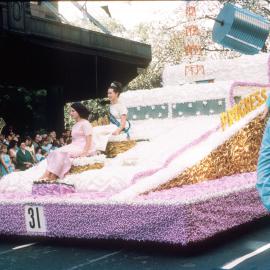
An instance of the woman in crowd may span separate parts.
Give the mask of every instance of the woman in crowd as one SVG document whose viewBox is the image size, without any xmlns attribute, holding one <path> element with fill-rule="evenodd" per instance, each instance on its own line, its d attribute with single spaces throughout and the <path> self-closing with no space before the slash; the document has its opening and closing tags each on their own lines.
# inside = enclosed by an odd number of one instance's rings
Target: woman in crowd
<svg viewBox="0 0 270 270">
<path fill-rule="evenodd" d="M 33 143 L 35 151 L 37 151 L 35 150 L 39 147 L 41 147 L 42 138 L 41 135 L 37 134 L 35 134 Z"/>
<path fill-rule="evenodd" d="M 25 144 L 26 142 L 26 150 L 29 151 L 35 163 L 36 161 L 35 152 L 35 148 L 32 140 L 31 137 L 27 136 L 29 137 L 26 137 Z"/>
<path fill-rule="evenodd" d="M 78 102 L 71 105 L 70 115 L 76 122 L 72 129 L 72 140 L 71 144 L 62 147 L 50 153 L 49 154 L 47 160 L 47 169 L 43 176 L 39 179 L 44 180 L 54 181 L 58 178 L 63 178 L 68 171 L 70 170 L 73 158 L 78 157 L 83 157 L 92 155 L 96 154 L 95 145 L 92 138 L 92 127 L 88 119 L 90 113 L 86 107 Z"/>
<path fill-rule="evenodd" d="M 13 140 L 12 140 L 9 145 L 8 148 L 8 153 L 11 159 L 12 163 L 16 165 L 16 156 L 18 149 L 17 145 L 17 141 Z"/>
</svg>

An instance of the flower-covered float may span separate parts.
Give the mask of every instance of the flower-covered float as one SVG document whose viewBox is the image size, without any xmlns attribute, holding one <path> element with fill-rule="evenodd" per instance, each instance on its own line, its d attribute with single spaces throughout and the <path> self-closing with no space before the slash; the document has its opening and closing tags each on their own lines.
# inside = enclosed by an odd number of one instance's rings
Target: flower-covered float
<svg viewBox="0 0 270 270">
<path fill-rule="evenodd" d="M 260 54 L 255 56 L 246 56 L 233 60 L 226 60 L 226 65 L 217 62 L 210 65 L 220 67 L 219 77 L 223 68 L 230 66 L 223 77 L 227 80 L 218 79 L 212 84 L 165 85 L 163 89 L 143 90 L 123 93 L 122 99 L 128 107 L 132 126 L 131 139 L 136 142 L 129 150 L 108 158 L 103 155 L 74 161 L 72 171 L 62 180 L 52 184 L 35 182 L 45 170 L 46 160 L 24 172 L 16 172 L 0 179 L 0 234 L 10 235 L 96 239 L 117 239 L 155 242 L 185 245 L 207 239 L 218 233 L 267 215 L 255 188 L 257 160 L 265 122 L 259 117 L 263 110 L 266 97 L 270 93 L 268 55 Z M 171 81 L 167 76 L 164 81 Z"/>
</svg>

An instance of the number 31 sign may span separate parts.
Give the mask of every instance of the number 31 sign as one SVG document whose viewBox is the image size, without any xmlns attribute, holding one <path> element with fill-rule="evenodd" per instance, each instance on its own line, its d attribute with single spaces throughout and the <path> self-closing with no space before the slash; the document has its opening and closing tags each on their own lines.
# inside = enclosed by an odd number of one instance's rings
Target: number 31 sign
<svg viewBox="0 0 270 270">
<path fill-rule="evenodd" d="M 43 206 L 38 206 L 26 205 L 25 208 L 25 219 L 27 232 L 33 232 L 42 233 L 47 231 L 46 226 L 45 217 L 44 215 Z"/>
</svg>

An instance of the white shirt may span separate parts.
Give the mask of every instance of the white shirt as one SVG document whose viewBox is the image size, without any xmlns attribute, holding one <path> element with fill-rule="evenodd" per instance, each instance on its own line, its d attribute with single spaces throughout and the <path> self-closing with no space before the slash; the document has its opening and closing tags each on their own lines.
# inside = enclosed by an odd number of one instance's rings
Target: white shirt
<svg viewBox="0 0 270 270">
<path fill-rule="evenodd" d="M 125 105 L 122 104 L 122 103 L 118 101 L 117 103 L 113 104 L 110 105 L 110 112 L 120 123 L 121 119 L 122 114 L 123 115 L 127 115 L 128 111 Z"/>
</svg>

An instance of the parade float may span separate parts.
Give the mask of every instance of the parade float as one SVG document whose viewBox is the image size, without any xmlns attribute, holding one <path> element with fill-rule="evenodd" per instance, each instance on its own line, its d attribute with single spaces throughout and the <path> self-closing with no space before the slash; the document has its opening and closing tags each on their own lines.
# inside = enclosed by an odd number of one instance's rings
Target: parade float
<svg viewBox="0 0 270 270">
<path fill-rule="evenodd" d="M 219 233 L 268 215 L 261 202 L 255 187 L 256 181 L 256 169 L 259 151 L 266 120 L 260 120 L 260 115 L 263 111 L 266 99 L 270 92 L 270 63 L 268 54 L 262 53 L 253 56 L 242 56 L 236 59 L 210 61 L 203 64 L 218 68 L 209 77 L 215 77 L 214 82 L 201 84 L 191 83 L 177 84 L 172 66 L 164 70 L 164 87 L 159 89 L 130 91 L 121 94 L 122 101 L 127 105 L 132 126 L 131 137 L 132 143 L 121 141 L 122 145 L 129 144 L 128 147 L 110 157 L 108 152 L 95 157 L 75 160 L 71 171 L 65 178 L 54 183 L 36 182 L 46 168 L 46 160 L 24 172 L 16 172 L 0 179 L 0 234 L 32 237 L 94 239 L 105 239 L 147 241 L 185 246 L 195 242 L 205 240 Z"/>
</svg>

